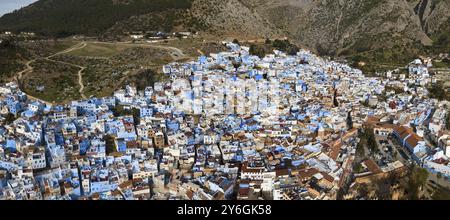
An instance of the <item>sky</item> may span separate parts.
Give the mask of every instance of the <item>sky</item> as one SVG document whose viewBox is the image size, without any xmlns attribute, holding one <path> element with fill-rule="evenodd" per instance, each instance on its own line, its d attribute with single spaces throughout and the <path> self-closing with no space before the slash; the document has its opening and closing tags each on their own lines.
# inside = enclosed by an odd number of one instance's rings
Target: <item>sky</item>
<svg viewBox="0 0 450 220">
<path fill-rule="evenodd" d="M 28 5 L 38 0 L 0 0 L 0 16 L 5 15 L 3 14 L 9 13 L 15 10 L 16 9 L 20 9 L 20 8 Z"/>
</svg>

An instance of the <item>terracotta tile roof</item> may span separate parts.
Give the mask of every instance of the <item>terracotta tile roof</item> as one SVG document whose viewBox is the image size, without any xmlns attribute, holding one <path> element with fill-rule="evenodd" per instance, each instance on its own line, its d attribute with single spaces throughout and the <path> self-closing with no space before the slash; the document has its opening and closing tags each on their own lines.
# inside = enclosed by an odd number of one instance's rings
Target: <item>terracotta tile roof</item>
<svg viewBox="0 0 450 220">
<path fill-rule="evenodd" d="M 349 130 L 342 136 L 343 141 L 344 140 L 350 139 L 348 138 L 355 136 L 353 135 L 357 135 L 358 130 L 357 128 L 354 128 Z"/>
<path fill-rule="evenodd" d="M 435 163 L 447 165 L 448 163 L 448 161 L 442 158 L 440 158 L 432 161 Z"/>
<path fill-rule="evenodd" d="M 192 190 L 188 190 L 186 193 L 187 197 L 191 200 L 193 199 L 194 193 Z"/>
<path fill-rule="evenodd" d="M 109 155 L 115 157 L 119 157 L 123 156 L 123 153 L 119 152 L 112 152 L 114 153 L 110 153 Z"/>
<path fill-rule="evenodd" d="M 367 119 L 367 123 L 371 125 L 373 125 L 380 122 L 380 118 L 375 116 L 368 116 Z"/>
<path fill-rule="evenodd" d="M 422 141 L 423 139 L 416 134 L 411 128 L 409 128 L 402 126 L 396 126 L 394 129 L 394 130 L 400 137 L 403 141 L 406 137 L 407 138 L 406 141 L 409 145 L 409 146 L 413 147 L 417 146 L 418 142 Z"/>
<path fill-rule="evenodd" d="M 319 170 L 315 168 L 305 168 L 307 169 L 302 169 L 298 171 L 298 176 L 299 176 L 303 179 L 308 179 L 312 177 L 314 175 L 320 172 L 319 171 Z"/>
<path fill-rule="evenodd" d="M 394 129 L 394 130 L 400 137 L 402 139 L 406 138 L 410 133 L 408 130 L 409 129 L 403 126 L 396 126 Z"/>
<path fill-rule="evenodd" d="M 423 139 L 419 137 L 416 133 L 411 133 L 411 136 L 409 137 L 408 138 L 406 141 L 407 142 L 409 146 L 413 147 L 417 146 L 418 142 L 422 141 Z"/>
<path fill-rule="evenodd" d="M 112 196 L 121 196 L 120 191 L 116 189 L 117 190 L 113 190 L 111 193 Z"/>
<path fill-rule="evenodd" d="M 287 169 L 277 169 L 279 170 L 275 170 L 276 176 L 284 176 L 289 175 L 289 170 Z"/>
<path fill-rule="evenodd" d="M 139 147 L 139 146 L 138 142 L 134 141 L 130 141 L 126 143 L 128 149 L 129 148 L 135 148 Z"/>
<path fill-rule="evenodd" d="M 388 129 L 393 129 L 397 126 L 396 125 L 387 123 L 380 123 L 376 125 L 378 127 Z"/>
<path fill-rule="evenodd" d="M 330 175 L 324 172 L 321 172 L 321 173 L 324 178 L 325 179 L 331 183 L 335 182 L 334 181 L 334 177 L 333 177 Z"/>
<path fill-rule="evenodd" d="M 336 160 L 338 158 L 341 148 L 343 145 L 342 141 L 341 140 L 337 140 L 335 141 L 323 146 L 327 147 L 327 152 L 325 152 L 328 156 L 334 160 Z"/>
<path fill-rule="evenodd" d="M 132 186 L 132 182 L 133 181 L 129 180 L 125 182 L 124 182 L 119 185 L 120 188 L 122 189 Z"/>
</svg>

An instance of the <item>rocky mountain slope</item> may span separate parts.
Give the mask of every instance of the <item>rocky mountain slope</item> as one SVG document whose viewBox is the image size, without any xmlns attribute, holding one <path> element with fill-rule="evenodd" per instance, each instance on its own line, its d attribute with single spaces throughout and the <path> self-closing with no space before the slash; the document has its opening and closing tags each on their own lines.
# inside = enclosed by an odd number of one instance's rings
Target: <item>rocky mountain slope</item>
<svg viewBox="0 0 450 220">
<path fill-rule="evenodd" d="M 57 34 L 119 35 L 130 31 L 145 30 L 160 30 L 169 31 L 184 30 L 199 31 L 206 36 L 245 38 L 288 37 L 296 43 L 300 43 L 323 54 L 338 55 L 345 55 L 398 47 L 410 47 L 414 46 L 438 48 L 445 52 L 449 43 L 449 34 L 444 32 L 450 25 L 450 0 L 287 0 L 153 0 L 149 1 L 137 0 L 41 0 L 33 5 L 0 18 L 0 29 L 27 30 Z M 42 18 L 37 23 L 35 18 Z"/>
<path fill-rule="evenodd" d="M 115 25 L 108 29 L 107 34 L 120 34 L 137 30 L 142 31 L 153 30 L 162 24 L 166 24 L 162 30 L 167 31 L 187 30 L 194 31 L 199 31 L 208 36 L 223 37 L 250 38 L 273 37 L 283 35 L 280 30 L 263 16 L 247 6 L 241 0 L 193 0 L 191 7 L 187 10 L 178 10 L 162 11 L 155 13 L 150 13 L 131 17 L 115 24 Z"/>
<path fill-rule="evenodd" d="M 378 1 L 368 0 L 279 0 L 248 0 L 247 6 L 254 9 L 260 14 L 264 14 L 266 18 L 278 27 L 289 33 L 298 41 L 324 52 L 341 53 L 346 50 L 364 51 L 384 47 L 391 47 L 395 45 L 402 45 L 413 42 L 419 42 L 423 45 L 431 45 L 433 36 L 444 25 L 448 25 L 448 19 L 450 15 L 450 0 L 382 0 Z"/>
</svg>

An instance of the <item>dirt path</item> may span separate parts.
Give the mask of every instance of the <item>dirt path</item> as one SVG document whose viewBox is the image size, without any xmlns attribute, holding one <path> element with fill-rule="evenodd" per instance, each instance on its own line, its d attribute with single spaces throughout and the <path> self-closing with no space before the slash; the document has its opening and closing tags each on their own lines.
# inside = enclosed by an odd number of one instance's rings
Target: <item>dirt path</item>
<svg viewBox="0 0 450 220">
<path fill-rule="evenodd" d="M 78 82 L 80 87 L 79 92 L 82 98 L 86 100 L 86 96 L 83 94 L 84 86 L 82 78 L 82 73 L 85 69 L 85 67 L 74 64 L 56 60 L 51 59 L 51 58 L 56 56 L 62 54 L 68 53 L 75 50 L 81 49 L 87 46 L 87 43 L 83 41 L 71 47 L 64 50 L 43 58 L 44 59 L 48 61 L 60 63 L 72 66 L 74 66 L 81 69 L 78 72 Z M 34 59 L 29 61 L 25 64 L 27 68 L 17 73 L 17 79 L 18 83 L 22 79 L 24 74 L 33 71 L 33 66 L 32 68 L 31 63 L 32 63 L 39 59 Z M 36 100 L 46 104 L 50 104 L 50 103 L 41 99 L 35 97 L 28 94 L 26 94 L 28 98 L 32 100 Z"/>
<path fill-rule="evenodd" d="M 96 41 L 90 43 L 101 44 L 112 44 L 133 45 L 141 47 L 155 48 L 160 49 L 167 50 L 172 52 L 171 55 L 174 60 L 178 60 L 178 59 L 186 57 L 186 56 L 182 50 L 178 48 L 169 46 L 157 45 L 150 43 L 142 43 L 122 42 L 103 42 Z"/>
<path fill-rule="evenodd" d="M 55 56 L 62 54 L 68 53 L 75 50 L 81 49 L 87 46 L 87 43 L 83 41 L 84 42 L 81 42 L 69 48 L 62 51 L 56 53 L 45 58 L 49 59 Z"/>
<path fill-rule="evenodd" d="M 78 73 L 78 82 L 80 86 L 79 92 L 81 96 L 83 99 L 87 99 L 87 98 L 84 93 L 84 86 L 83 82 L 82 73 L 85 69 L 85 67 L 84 67 L 80 69 Z"/>
<path fill-rule="evenodd" d="M 87 99 L 84 93 L 84 89 L 85 87 L 83 83 L 83 72 L 86 68 L 86 67 L 75 64 L 57 60 L 51 59 L 58 55 L 69 53 L 73 51 L 82 49 L 88 45 L 88 43 L 109 44 L 133 44 L 132 42 L 95 42 L 97 41 L 89 42 L 83 41 L 76 44 L 67 49 L 63 50 L 51 55 L 44 58 L 40 58 L 31 60 L 26 63 L 26 69 L 22 70 L 16 74 L 18 82 L 22 79 L 24 74 L 28 73 L 33 71 L 32 63 L 39 59 L 44 59 L 48 61 L 64 64 L 79 68 L 79 70 L 77 74 L 78 76 L 79 91 L 80 95 L 83 99 Z M 174 47 L 161 45 L 147 44 L 143 43 L 141 44 L 135 44 L 137 46 L 161 49 L 169 51 L 171 56 L 174 61 L 179 60 L 187 57 L 181 49 Z M 29 95 L 27 94 L 28 97 L 32 99 L 37 100 L 44 103 L 50 103 L 45 101 Z M 197 51 L 201 54 L 204 54 L 199 50 Z"/>
<path fill-rule="evenodd" d="M 87 45 L 85 42 L 81 42 L 81 43 L 75 45 L 69 48 L 62 51 L 56 53 L 44 58 L 48 60 L 55 56 L 56 56 L 60 54 L 68 53 L 74 50 L 83 48 L 84 47 Z M 29 61 L 25 64 L 27 68 L 17 73 L 17 76 L 19 80 L 21 79 L 24 73 L 29 72 L 33 70 L 33 68 L 30 64 L 34 62 L 38 59 L 34 59 Z"/>
<path fill-rule="evenodd" d="M 62 54 L 68 53 L 72 51 L 81 49 L 87 46 L 87 44 L 86 42 L 82 42 L 70 48 L 52 55 L 46 58 L 45 59 L 49 61 L 56 62 L 72 66 L 76 67 L 80 69 L 77 74 L 78 74 L 78 83 L 80 87 L 79 92 L 81 96 L 83 99 L 87 99 L 83 92 L 84 91 L 84 87 L 82 75 L 83 71 L 87 68 L 86 67 L 75 64 L 65 62 L 51 59 L 53 57 Z"/>
<path fill-rule="evenodd" d="M 202 56 L 205 54 L 199 49 L 197 49 L 197 52 Z"/>
<path fill-rule="evenodd" d="M 70 63 L 60 61 L 51 59 L 53 57 L 62 54 L 68 53 L 73 51 L 82 49 L 88 45 L 88 43 L 107 44 L 133 44 L 130 42 L 86 42 L 84 41 L 67 49 L 52 55 L 46 58 L 46 59 L 51 61 L 73 66 L 79 68 L 78 75 L 78 83 L 80 87 L 79 92 L 81 96 L 83 99 L 87 99 L 87 98 L 84 93 L 84 89 L 85 87 L 83 83 L 83 77 L 82 79 L 83 71 L 87 68 L 82 66 Z M 139 44 L 138 46 L 167 50 L 171 52 L 171 56 L 174 60 L 178 60 L 183 58 L 187 56 L 183 53 L 183 51 L 178 48 L 167 46 L 156 45 L 148 44 Z"/>
<path fill-rule="evenodd" d="M 18 80 L 22 80 L 21 79 L 24 73 L 28 72 L 33 70 L 33 69 L 30 64 L 35 61 L 37 60 L 35 59 L 29 61 L 24 65 L 26 65 L 26 69 L 23 70 L 17 73 L 17 76 Z"/>
</svg>

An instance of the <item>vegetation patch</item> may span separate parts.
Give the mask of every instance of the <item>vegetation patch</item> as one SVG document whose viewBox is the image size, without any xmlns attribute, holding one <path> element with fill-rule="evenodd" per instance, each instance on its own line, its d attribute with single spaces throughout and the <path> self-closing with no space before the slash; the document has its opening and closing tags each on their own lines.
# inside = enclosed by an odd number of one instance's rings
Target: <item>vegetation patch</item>
<svg viewBox="0 0 450 220">
<path fill-rule="evenodd" d="M 28 55 L 26 50 L 16 44 L 13 39 L 4 39 L 0 44 L 0 80 L 5 83 L 5 79 L 13 77 L 14 73 L 19 71 L 24 68 L 23 60 L 25 60 Z"/>
<path fill-rule="evenodd" d="M 80 69 L 72 66 L 43 59 L 41 59 L 32 63 L 33 71 L 25 75 L 21 83 L 22 88 L 26 93 L 41 99 L 51 102 L 62 102 L 66 100 L 75 100 L 80 98 L 77 73 Z"/>
<path fill-rule="evenodd" d="M 413 167 L 409 175 L 408 174 L 408 179 L 405 185 L 404 186 L 406 193 L 406 197 L 411 200 L 416 200 L 420 199 L 419 196 L 420 189 L 425 186 L 427 180 L 429 175 L 428 171 L 422 168 L 418 167 Z"/>
<path fill-rule="evenodd" d="M 296 55 L 300 48 L 296 45 L 287 40 L 281 40 L 277 39 L 273 41 L 267 39 L 264 44 L 250 44 L 250 51 L 249 49 L 250 54 L 255 55 L 261 58 L 262 58 L 267 54 L 272 54 L 274 50 L 278 50 L 286 53 L 289 55 Z"/>
<path fill-rule="evenodd" d="M 88 46 L 80 50 L 75 50 L 70 53 L 59 55 L 53 58 L 60 61 L 75 64 L 86 68 L 82 73 L 82 78 L 84 86 L 84 94 L 88 97 L 102 97 L 112 95 L 114 91 L 126 84 L 131 84 L 136 85 L 141 89 L 153 85 L 154 82 L 161 79 L 162 74 L 157 73 L 161 70 L 163 65 L 173 61 L 173 57 L 168 49 L 158 46 L 142 44 L 116 44 L 118 45 L 100 43 L 96 44 L 88 43 L 88 45 L 103 46 L 101 54 L 97 51 L 93 51 Z M 101 55 L 107 55 L 102 51 L 107 51 L 109 57 L 95 57 Z"/>
<path fill-rule="evenodd" d="M 443 83 L 438 83 L 431 85 L 428 89 L 430 97 L 433 98 L 437 99 L 441 101 L 445 100 L 450 101 L 450 94 L 443 85 Z"/>
<path fill-rule="evenodd" d="M 60 37 L 69 36 L 75 34 L 96 35 L 103 32 L 118 22 L 133 16 L 173 9 L 187 9 L 191 7 L 191 0 L 131 0 L 123 1 L 101 0 L 67 0 L 63 1 L 39 1 L 34 3 L 32 7 L 28 7 L 15 13 L 4 15 L 0 20 L 0 30 L 27 31 L 33 31 L 43 35 Z M 36 18 L 39 18 L 39 22 L 36 22 Z"/>
<path fill-rule="evenodd" d="M 433 61 L 433 67 L 438 68 L 450 68 L 450 59 L 448 58 L 446 58 L 442 60 L 438 62 L 439 61 Z"/>
<path fill-rule="evenodd" d="M 361 132 L 359 136 L 360 140 L 360 146 L 357 147 L 357 151 L 361 151 L 364 152 L 363 149 L 364 149 L 363 146 L 366 146 L 369 150 L 371 154 L 376 153 L 379 151 L 376 141 L 373 128 L 369 127 L 365 128 L 364 128 L 363 132 Z M 358 150 L 358 148 L 362 148 L 362 150 Z"/>
</svg>

